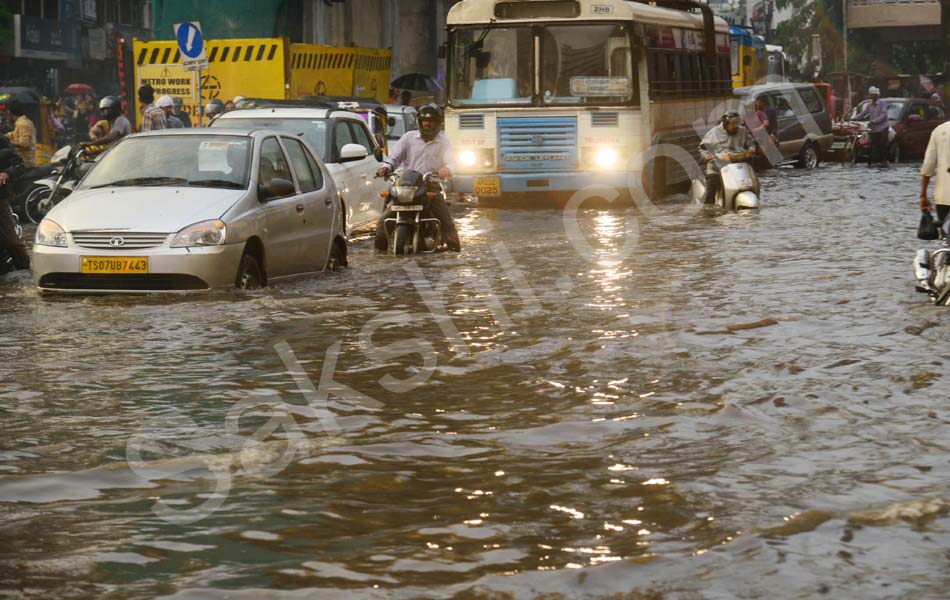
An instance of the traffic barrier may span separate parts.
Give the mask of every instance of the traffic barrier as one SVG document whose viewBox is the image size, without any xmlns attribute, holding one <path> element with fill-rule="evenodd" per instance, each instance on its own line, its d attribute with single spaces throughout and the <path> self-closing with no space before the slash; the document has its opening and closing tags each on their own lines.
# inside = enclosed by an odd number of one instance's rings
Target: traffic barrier
<svg viewBox="0 0 950 600">
<path fill-rule="evenodd" d="M 383 103 L 388 102 L 388 93 L 391 74 L 392 52 L 389 50 L 358 48 L 354 72 L 353 95 L 359 97 L 371 97 Z"/>
<path fill-rule="evenodd" d="M 309 44 L 291 44 L 291 97 L 296 98 L 307 96 L 352 96 L 354 75 L 353 69 L 356 57 L 356 48 L 346 48 Z"/>
</svg>

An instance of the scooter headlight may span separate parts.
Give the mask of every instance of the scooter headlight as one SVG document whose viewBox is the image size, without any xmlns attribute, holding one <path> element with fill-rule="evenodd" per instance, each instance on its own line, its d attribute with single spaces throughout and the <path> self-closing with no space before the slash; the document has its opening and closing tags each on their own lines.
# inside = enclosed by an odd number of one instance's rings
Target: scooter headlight
<svg viewBox="0 0 950 600">
<path fill-rule="evenodd" d="M 48 219 L 43 219 L 37 228 L 35 238 L 35 244 L 43 246 L 60 247 L 64 248 L 67 247 L 67 234 L 60 225 Z"/>
</svg>

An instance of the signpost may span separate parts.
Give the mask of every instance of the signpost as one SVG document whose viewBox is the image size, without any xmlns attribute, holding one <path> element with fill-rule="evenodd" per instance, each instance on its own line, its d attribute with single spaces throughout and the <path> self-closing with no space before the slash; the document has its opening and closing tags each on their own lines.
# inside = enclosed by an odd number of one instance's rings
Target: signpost
<svg viewBox="0 0 950 600">
<path fill-rule="evenodd" d="M 182 60 L 182 65 L 186 71 L 198 71 L 199 93 L 198 97 L 199 109 L 199 127 L 203 126 L 203 70 L 208 69 L 208 61 L 205 50 L 205 44 L 199 21 L 174 24 L 174 30 Z"/>
</svg>

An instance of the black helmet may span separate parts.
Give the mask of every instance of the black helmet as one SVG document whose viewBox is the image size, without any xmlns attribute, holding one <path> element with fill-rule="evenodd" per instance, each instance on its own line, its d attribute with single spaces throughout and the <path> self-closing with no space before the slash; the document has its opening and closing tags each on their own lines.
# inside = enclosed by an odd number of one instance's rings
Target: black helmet
<svg viewBox="0 0 950 600">
<path fill-rule="evenodd" d="M 224 103 L 219 99 L 215 98 L 210 100 L 205 107 L 205 115 L 210 118 L 218 115 L 224 112 Z"/>
<path fill-rule="evenodd" d="M 440 132 L 443 121 L 443 114 L 441 108 L 433 102 L 420 108 L 417 117 L 417 125 L 422 134 L 428 136 L 434 136 Z M 423 127 L 423 120 L 426 120 L 429 124 Z"/>
<path fill-rule="evenodd" d="M 102 117 L 108 119 L 116 117 L 121 113 L 121 103 L 117 98 L 110 96 L 104 96 L 99 103 L 99 109 Z"/>
<path fill-rule="evenodd" d="M 739 113 L 735 110 L 729 110 L 722 115 L 721 122 L 724 128 L 725 127 L 730 124 L 738 126 L 742 124 L 742 119 Z"/>
</svg>

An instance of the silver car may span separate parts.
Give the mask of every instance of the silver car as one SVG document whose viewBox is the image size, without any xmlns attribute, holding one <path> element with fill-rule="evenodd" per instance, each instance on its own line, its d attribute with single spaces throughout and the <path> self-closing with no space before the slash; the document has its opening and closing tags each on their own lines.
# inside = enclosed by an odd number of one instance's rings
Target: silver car
<svg viewBox="0 0 950 600">
<path fill-rule="evenodd" d="M 126 137 L 103 155 L 70 196 L 53 208 L 37 227 L 33 260 L 36 286 L 43 292 L 176 292 L 228 287 L 249 288 L 300 275 L 346 266 L 346 246 L 340 198 L 328 171 L 300 137 L 280 132 L 216 129 L 175 129 Z"/>
</svg>

